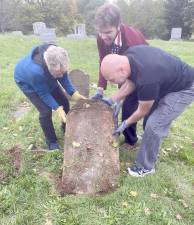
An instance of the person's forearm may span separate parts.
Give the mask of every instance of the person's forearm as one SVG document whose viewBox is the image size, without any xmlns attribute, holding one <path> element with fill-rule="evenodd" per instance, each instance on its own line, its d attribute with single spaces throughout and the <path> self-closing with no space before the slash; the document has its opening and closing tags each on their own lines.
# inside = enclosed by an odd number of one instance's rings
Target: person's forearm
<svg viewBox="0 0 194 225">
<path fill-rule="evenodd" d="M 97 87 L 98 90 L 103 93 L 104 89 L 103 87 Z"/>
<path fill-rule="evenodd" d="M 131 81 L 127 80 L 126 80 L 124 84 L 121 87 L 116 93 L 112 95 L 111 99 L 115 102 L 117 102 L 123 99 L 130 94 L 135 90 L 135 86 Z"/>
<path fill-rule="evenodd" d="M 128 126 L 129 126 L 134 123 L 135 123 L 146 116 L 150 111 L 154 103 L 154 100 L 149 100 L 151 101 L 147 101 L 145 102 L 139 101 L 139 104 L 137 109 L 126 121 Z"/>
<path fill-rule="evenodd" d="M 146 114 L 146 113 L 141 112 L 138 110 L 136 110 L 126 121 L 128 126 L 130 126 L 130 125 L 135 123 L 142 119 Z"/>
</svg>

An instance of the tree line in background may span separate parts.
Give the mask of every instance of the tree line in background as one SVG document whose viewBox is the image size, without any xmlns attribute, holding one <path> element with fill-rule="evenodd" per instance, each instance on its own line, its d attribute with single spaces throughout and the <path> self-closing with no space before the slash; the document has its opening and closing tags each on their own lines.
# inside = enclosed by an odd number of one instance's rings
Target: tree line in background
<svg viewBox="0 0 194 225">
<path fill-rule="evenodd" d="M 105 3 L 107 0 L 27 0 L 0 0 L 0 32 L 7 32 L 16 30 L 20 30 L 27 34 L 32 33 L 32 23 L 40 21 L 45 22 L 48 27 L 56 28 L 57 34 L 65 35 L 73 32 L 75 25 L 79 23 L 86 23 L 87 34 L 91 35 L 95 34 L 94 23 L 94 17 L 96 8 Z M 193 30 L 194 30 L 194 0 L 118 0 L 114 2 L 120 7 L 123 20 L 126 23 L 137 28 L 142 31 L 146 38 L 153 39 L 151 38 L 169 39 L 170 37 L 171 28 L 176 27 L 182 27 L 183 32 L 182 35 L 183 38 L 190 38 Z"/>
</svg>

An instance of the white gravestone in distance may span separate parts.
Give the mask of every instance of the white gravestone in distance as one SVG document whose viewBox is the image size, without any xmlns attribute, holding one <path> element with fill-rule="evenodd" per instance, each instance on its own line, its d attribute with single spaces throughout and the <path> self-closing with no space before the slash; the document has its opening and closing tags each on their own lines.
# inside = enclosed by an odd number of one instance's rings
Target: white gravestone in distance
<svg viewBox="0 0 194 225">
<path fill-rule="evenodd" d="M 10 34 L 17 36 L 23 36 L 23 35 L 22 31 L 14 31 Z"/>
<path fill-rule="evenodd" d="M 171 40 L 181 40 L 182 30 L 182 28 L 172 28 L 171 33 Z"/>
<path fill-rule="evenodd" d="M 47 30 L 46 25 L 46 24 L 42 22 L 37 22 L 33 23 L 33 30 L 35 35 L 40 35 L 40 33 L 42 33 L 46 28 Z"/>
<path fill-rule="evenodd" d="M 87 38 L 85 26 L 85 24 L 79 24 L 75 26 L 74 30 L 74 34 L 69 34 L 68 33 L 67 38 L 78 39 L 83 39 Z"/>
</svg>

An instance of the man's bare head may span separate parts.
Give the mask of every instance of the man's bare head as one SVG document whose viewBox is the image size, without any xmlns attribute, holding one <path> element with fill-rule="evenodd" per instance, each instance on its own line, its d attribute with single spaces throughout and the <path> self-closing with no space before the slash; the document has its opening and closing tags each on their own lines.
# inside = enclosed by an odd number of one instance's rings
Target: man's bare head
<svg viewBox="0 0 194 225">
<path fill-rule="evenodd" d="M 109 54 L 103 58 L 101 65 L 101 72 L 103 77 L 107 80 L 113 83 L 117 84 L 121 84 L 130 76 L 131 70 L 129 62 L 127 57 L 115 54 Z"/>
</svg>

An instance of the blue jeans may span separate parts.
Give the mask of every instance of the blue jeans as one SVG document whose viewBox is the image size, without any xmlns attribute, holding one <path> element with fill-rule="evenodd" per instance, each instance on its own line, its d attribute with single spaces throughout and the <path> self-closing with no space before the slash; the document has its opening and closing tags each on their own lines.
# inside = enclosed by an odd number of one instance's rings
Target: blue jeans
<svg viewBox="0 0 194 225">
<path fill-rule="evenodd" d="M 34 92 L 30 93 L 24 93 L 31 102 L 36 108 L 39 112 L 39 122 L 45 136 L 47 143 L 53 143 L 57 141 L 57 139 L 54 128 L 52 120 L 52 109 L 43 102 L 38 95 Z M 64 111 L 67 113 L 68 113 L 69 109 L 69 102 L 60 86 L 54 89 L 54 90 L 51 94 L 57 102 L 59 105 L 63 106 Z"/>
<path fill-rule="evenodd" d="M 173 92 L 168 94 L 159 101 L 156 108 L 154 110 L 150 115 L 146 123 L 144 132 L 140 148 L 137 154 L 136 160 L 136 164 L 146 169 L 153 169 L 155 165 L 159 152 L 160 146 L 164 137 L 167 136 L 169 128 L 171 124 L 187 107 L 189 105 L 194 101 L 194 84 L 188 89 L 182 90 L 178 92 Z"/>
</svg>

